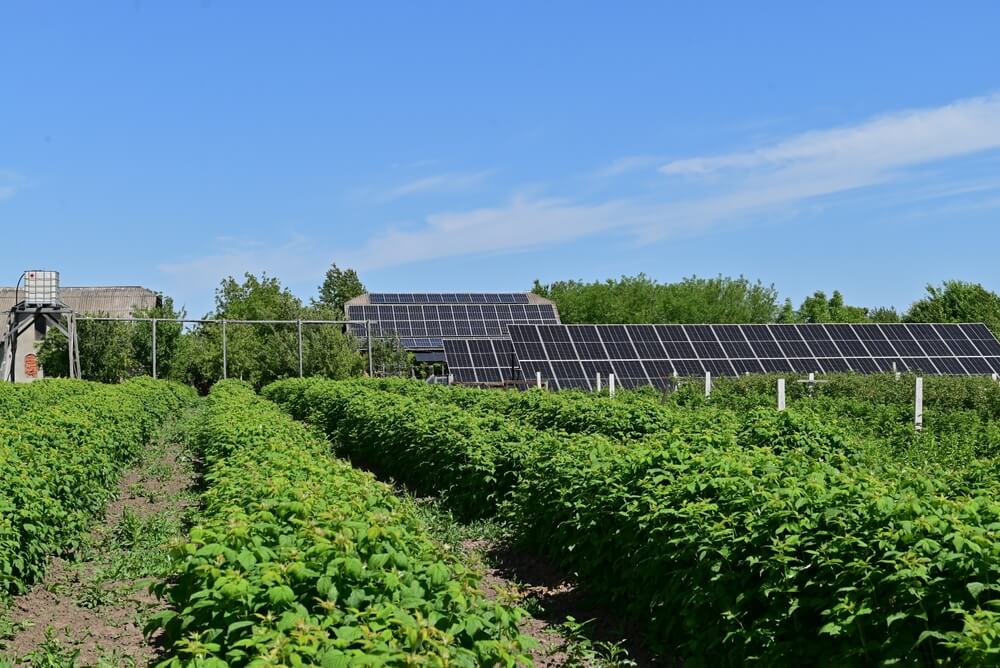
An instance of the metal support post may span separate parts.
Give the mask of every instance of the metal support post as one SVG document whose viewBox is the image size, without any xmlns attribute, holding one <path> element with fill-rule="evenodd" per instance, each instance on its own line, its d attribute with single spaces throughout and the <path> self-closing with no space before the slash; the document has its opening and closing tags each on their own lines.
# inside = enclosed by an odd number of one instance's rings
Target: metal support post
<svg viewBox="0 0 1000 668">
<path fill-rule="evenodd" d="M 538 389 L 542 389 L 542 375 L 540 371 L 536 371 L 536 388 Z"/>
<path fill-rule="evenodd" d="M 777 381 L 777 407 L 778 411 L 783 411 L 786 407 L 785 384 L 785 379 L 780 377 Z"/>
<path fill-rule="evenodd" d="M 374 377 L 373 347 L 371 333 L 371 322 L 369 319 L 366 323 L 366 333 L 368 353 L 369 369 L 369 377 Z"/>
<path fill-rule="evenodd" d="M 915 386 L 914 420 L 915 432 L 922 432 L 923 420 L 923 378 L 917 376 Z"/>
<path fill-rule="evenodd" d="M 707 370 L 705 374 L 704 395 L 709 398 L 712 388 L 711 372 Z"/>
<path fill-rule="evenodd" d="M 228 375 L 228 366 L 227 335 L 227 322 L 224 318 L 221 323 L 222 329 L 222 362 L 223 380 L 227 379 Z"/>
<path fill-rule="evenodd" d="M 152 376 L 155 380 L 158 376 L 157 363 L 157 319 L 153 317 L 152 322 Z"/>
<path fill-rule="evenodd" d="M 302 324 L 301 318 L 297 322 L 297 332 L 298 354 L 298 375 L 301 379 L 303 376 L 303 347 Z"/>
<path fill-rule="evenodd" d="M 596 375 L 596 391 L 599 393 L 601 390 L 601 384 L 602 386 L 601 378 L 601 374 L 598 372 Z"/>
<path fill-rule="evenodd" d="M 616 388 L 615 377 L 614 373 L 609 373 L 608 378 L 609 397 L 614 397 Z"/>
</svg>

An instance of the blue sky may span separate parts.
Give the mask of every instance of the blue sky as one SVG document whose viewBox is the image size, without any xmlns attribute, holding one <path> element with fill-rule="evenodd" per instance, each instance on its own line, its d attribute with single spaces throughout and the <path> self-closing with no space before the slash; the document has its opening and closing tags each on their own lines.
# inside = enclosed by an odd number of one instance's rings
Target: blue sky
<svg viewBox="0 0 1000 668">
<path fill-rule="evenodd" d="M 370 290 L 401 291 L 528 289 L 533 280 L 600 279 L 642 271 L 665 282 L 689 275 L 742 275 L 770 283 L 797 302 L 811 291 L 841 289 L 851 304 L 908 306 L 930 282 L 960 277 L 1000 291 L 1000 38 L 1000 2 L 685 3 L 457 2 L 386 3 L 167 1 L 68 3 L 0 1 L 0 227 L 5 233 L 1 283 L 13 283 L 24 268 L 59 268 L 67 285 L 140 284 L 172 294 L 196 316 L 210 309 L 214 287 L 224 275 L 268 271 L 307 299 L 331 261 L 357 268 Z"/>
</svg>

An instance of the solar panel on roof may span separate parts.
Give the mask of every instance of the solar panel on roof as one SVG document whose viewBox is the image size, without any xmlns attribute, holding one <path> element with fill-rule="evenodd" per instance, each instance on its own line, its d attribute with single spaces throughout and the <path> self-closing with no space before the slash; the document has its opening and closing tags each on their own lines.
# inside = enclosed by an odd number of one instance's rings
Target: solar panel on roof
<svg viewBox="0 0 1000 668">
<path fill-rule="evenodd" d="M 372 321 L 372 336 L 386 337 L 394 334 L 400 337 L 405 348 L 412 349 L 410 344 L 416 341 L 422 342 L 425 337 L 468 337 L 503 338 L 507 336 L 506 324 L 513 323 L 559 324 L 558 314 L 550 304 L 531 304 L 528 295 L 522 293 L 372 293 L 368 297 L 372 305 L 348 305 L 346 311 L 349 320 Z M 361 339 L 366 335 L 364 325 L 352 324 L 348 329 Z"/>
<path fill-rule="evenodd" d="M 552 387 L 595 389 L 597 374 L 613 373 L 624 388 L 647 384 L 664 387 L 670 376 L 701 376 L 707 371 L 718 377 L 755 373 L 870 373 L 905 371 L 925 374 L 968 375 L 1000 373 L 1000 344 L 984 325 L 896 324 L 885 325 L 865 324 L 690 325 L 578 325 L 508 324 L 513 349 L 529 382 L 539 370 Z"/>
</svg>

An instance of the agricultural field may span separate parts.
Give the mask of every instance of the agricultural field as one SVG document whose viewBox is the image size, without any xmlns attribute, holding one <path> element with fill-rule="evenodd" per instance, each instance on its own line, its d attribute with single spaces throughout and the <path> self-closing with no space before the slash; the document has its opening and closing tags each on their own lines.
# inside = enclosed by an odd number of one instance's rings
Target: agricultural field
<svg viewBox="0 0 1000 668">
<path fill-rule="evenodd" d="M 639 629 L 655 656 L 683 660 L 685 664 L 840 665 L 883 663 L 993 663 L 998 650 L 997 585 L 1000 551 L 996 466 L 998 386 L 988 379 L 936 379 L 928 383 L 924 432 L 915 434 L 912 423 L 913 378 L 842 377 L 814 387 L 794 384 L 788 411 L 774 410 L 773 377 L 720 382 L 709 399 L 696 383 L 667 397 L 642 392 L 610 398 L 571 393 L 494 393 L 389 380 L 369 382 L 283 381 L 263 391 L 296 416 L 323 428 L 340 452 L 441 498 L 462 518 L 499 517 L 513 543 L 552 560 Z"/>
<path fill-rule="evenodd" d="M 1000 567 L 1000 386 L 988 378 L 927 378 L 922 432 L 913 427 L 913 378 L 842 376 L 814 384 L 789 382 L 787 410 L 775 410 L 775 377 L 717 380 L 708 398 L 700 381 L 682 385 L 670 394 L 646 391 L 605 394 L 491 391 L 392 379 L 278 381 L 259 392 L 239 381 L 219 382 L 204 399 L 178 384 L 139 378 L 116 385 L 61 380 L 0 388 L 0 666 L 343 666 L 366 665 L 506 666 L 992 664 L 1000 651 L 997 584 Z"/>
</svg>

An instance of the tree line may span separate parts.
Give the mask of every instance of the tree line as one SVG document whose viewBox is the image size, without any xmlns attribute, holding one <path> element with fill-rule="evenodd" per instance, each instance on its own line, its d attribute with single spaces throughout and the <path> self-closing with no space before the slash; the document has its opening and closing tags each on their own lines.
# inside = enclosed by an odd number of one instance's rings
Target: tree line
<svg viewBox="0 0 1000 668">
<path fill-rule="evenodd" d="M 201 318 L 205 320 L 345 320 L 345 302 L 367 291 L 354 270 L 343 270 L 333 264 L 327 272 L 316 297 L 304 303 L 273 276 L 247 274 L 241 279 L 226 277 L 215 291 L 215 308 Z M 187 328 L 171 320 L 186 318 L 185 310 L 177 308 L 170 297 L 164 297 L 160 307 L 136 310 L 132 316 L 158 319 L 156 337 L 158 375 L 206 390 L 223 374 L 222 330 L 218 323 L 199 323 Z M 77 323 L 82 377 L 103 382 L 116 382 L 132 376 L 152 374 L 152 326 L 150 322 L 96 321 L 81 320 Z M 258 387 L 279 379 L 298 375 L 298 334 L 296 325 L 276 324 L 227 324 L 226 368 L 228 377 L 243 379 Z M 368 369 L 361 342 L 338 325 L 303 325 L 303 374 L 338 379 L 361 375 Z M 47 376 L 68 376 L 67 339 L 58 331 L 50 331 L 39 349 L 39 360 Z M 396 338 L 373 341 L 373 363 L 380 373 L 400 373 L 409 370 L 409 356 Z"/>
<path fill-rule="evenodd" d="M 689 277 L 673 283 L 661 283 L 643 274 L 592 282 L 572 280 L 543 284 L 536 280 L 532 291 L 555 302 L 563 323 L 628 324 L 655 323 L 809 323 L 984 322 L 996 335 L 1000 335 L 1000 296 L 979 284 L 950 279 L 939 285 L 928 285 L 924 295 L 901 313 L 892 307 L 848 305 L 838 289 L 828 296 L 824 291 L 817 291 L 805 298 L 797 308 L 790 299 L 781 300 L 775 287 L 741 277 Z"/>
</svg>

